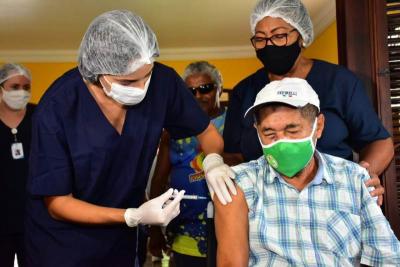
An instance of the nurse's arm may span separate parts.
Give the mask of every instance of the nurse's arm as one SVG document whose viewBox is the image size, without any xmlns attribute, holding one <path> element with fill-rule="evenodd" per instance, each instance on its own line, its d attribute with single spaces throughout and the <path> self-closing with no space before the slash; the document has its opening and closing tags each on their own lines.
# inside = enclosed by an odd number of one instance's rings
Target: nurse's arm
<svg viewBox="0 0 400 267">
<path fill-rule="evenodd" d="M 219 200 L 224 204 L 232 201 L 229 191 L 235 195 L 236 191 L 234 184 L 231 179 L 233 179 L 235 176 L 234 172 L 225 164 L 221 155 L 223 150 L 223 141 L 222 137 L 218 132 L 216 128 L 210 123 L 205 131 L 204 131 L 199 135 L 197 137 L 200 143 L 202 149 L 207 156 L 203 159 L 203 168 L 207 182 L 208 187 L 212 198 L 214 199 L 214 194 L 216 194 Z"/>
<path fill-rule="evenodd" d="M 391 136 L 389 138 L 372 142 L 362 149 L 360 153 L 360 165 L 367 169 L 372 179 L 367 180 L 366 183 L 367 186 L 374 186 L 376 189 L 370 192 L 372 196 L 378 196 L 378 205 L 382 205 L 383 201 L 384 188 L 381 184 L 381 182 L 378 176 L 384 171 L 392 159 L 394 155 L 394 149 L 393 142 Z"/>
<path fill-rule="evenodd" d="M 380 140 L 373 141 L 360 151 L 360 162 L 364 161 L 369 163 L 369 171 L 378 175 L 381 175 L 391 161 L 394 155 L 394 149 L 393 142 L 391 137 Z"/>
<path fill-rule="evenodd" d="M 168 186 L 168 179 L 171 168 L 171 165 L 169 155 L 169 148 L 170 138 L 169 134 L 165 131 L 163 131 L 159 147 L 156 165 L 153 176 L 151 180 L 150 193 L 150 198 L 154 198 L 159 196 L 165 191 Z M 148 248 L 150 253 L 154 256 L 162 258 L 162 250 L 167 251 L 167 246 L 166 241 L 163 234 L 160 226 L 151 226 L 149 232 L 150 236 L 148 244 Z"/>
<path fill-rule="evenodd" d="M 223 140 L 221 136 L 218 132 L 214 125 L 210 123 L 206 129 L 196 137 L 198 138 L 202 150 L 206 155 L 209 154 L 214 153 L 221 154 L 223 150 Z"/>
<path fill-rule="evenodd" d="M 215 224 L 217 243 L 218 243 L 217 250 L 217 266 L 224 267 L 224 266 L 235 267 L 248 266 L 249 254 L 249 242 L 248 207 L 242 190 L 237 186 L 237 195 L 232 196 L 233 200 L 229 205 L 223 205 L 218 199 L 214 200 L 215 210 Z"/>
<path fill-rule="evenodd" d="M 160 196 L 164 192 L 168 186 L 168 177 L 170 173 L 171 169 L 171 165 L 169 155 L 169 151 L 170 137 L 167 131 L 163 131 L 160 142 L 158 151 L 156 164 L 154 169 L 154 173 L 151 180 L 150 193 L 150 199 Z"/>
<path fill-rule="evenodd" d="M 244 162 L 244 158 L 242 154 L 240 153 L 230 153 L 224 152 L 222 155 L 225 163 L 229 165 L 230 166 L 234 166 Z"/>
<path fill-rule="evenodd" d="M 45 203 L 47 206 L 50 215 L 53 219 L 72 222 L 82 224 L 114 224 L 125 223 L 124 215 L 125 209 L 112 208 L 95 205 L 75 198 L 70 193 L 69 195 L 59 196 L 49 196 L 44 198 Z"/>
</svg>

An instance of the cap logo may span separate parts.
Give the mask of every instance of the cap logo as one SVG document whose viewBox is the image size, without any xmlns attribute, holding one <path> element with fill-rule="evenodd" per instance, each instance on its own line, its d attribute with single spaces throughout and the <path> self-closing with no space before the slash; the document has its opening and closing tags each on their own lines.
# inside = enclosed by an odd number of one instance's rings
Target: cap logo
<svg viewBox="0 0 400 267">
<path fill-rule="evenodd" d="M 297 96 L 297 92 L 295 91 L 277 91 L 277 95 L 280 95 L 284 97 L 290 97 Z"/>
</svg>

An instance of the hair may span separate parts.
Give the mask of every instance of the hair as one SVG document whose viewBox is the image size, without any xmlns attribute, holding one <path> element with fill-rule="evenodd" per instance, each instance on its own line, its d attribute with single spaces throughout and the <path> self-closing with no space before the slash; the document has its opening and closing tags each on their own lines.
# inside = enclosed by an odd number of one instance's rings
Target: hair
<svg viewBox="0 0 400 267">
<path fill-rule="evenodd" d="M 278 102 L 270 102 L 272 103 L 268 103 L 260 105 L 254 112 L 254 114 L 255 120 L 258 126 L 261 122 L 261 120 L 260 111 L 267 107 L 272 109 L 274 111 L 281 107 L 286 107 L 299 110 L 300 113 L 302 117 L 308 120 L 312 123 L 314 122 L 316 117 L 319 115 L 319 111 L 317 107 L 309 103 L 302 107 L 297 108 L 290 105 Z"/>
<path fill-rule="evenodd" d="M 191 63 L 187 66 L 182 76 L 183 81 L 184 80 L 188 77 L 195 74 L 204 74 L 209 76 L 213 82 L 217 85 L 219 91 L 219 93 L 222 88 L 222 77 L 218 69 L 213 65 L 206 61 L 199 61 Z"/>
<path fill-rule="evenodd" d="M 186 67 L 181 79 L 186 80 L 190 75 L 200 74 L 209 76 L 211 78 L 212 82 L 216 84 L 217 88 L 216 102 L 216 106 L 219 107 L 220 105 L 219 96 L 222 91 L 222 82 L 223 84 L 222 76 L 218 69 L 213 65 L 206 61 L 198 61 L 190 64 Z"/>
</svg>

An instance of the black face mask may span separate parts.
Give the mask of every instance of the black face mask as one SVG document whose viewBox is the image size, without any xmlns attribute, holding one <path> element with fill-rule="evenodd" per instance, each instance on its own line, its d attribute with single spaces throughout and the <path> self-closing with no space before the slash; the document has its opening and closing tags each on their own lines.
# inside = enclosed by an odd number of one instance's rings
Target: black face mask
<svg viewBox="0 0 400 267">
<path fill-rule="evenodd" d="M 256 51 L 257 58 L 262 62 L 264 66 L 267 71 L 273 74 L 279 75 L 283 75 L 289 72 L 293 66 L 301 51 L 301 47 L 297 41 L 291 45 L 287 46 L 281 46 L 267 45 L 263 48 Z"/>
</svg>

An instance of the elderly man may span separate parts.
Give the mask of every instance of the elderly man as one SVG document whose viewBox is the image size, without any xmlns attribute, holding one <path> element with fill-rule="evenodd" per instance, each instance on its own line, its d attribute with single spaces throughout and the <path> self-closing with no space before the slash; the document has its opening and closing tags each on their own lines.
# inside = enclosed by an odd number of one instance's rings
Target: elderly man
<svg viewBox="0 0 400 267">
<path fill-rule="evenodd" d="M 256 129 L 263 151 L 263 156 L 256 160 L 234 167 L 238 192 L 231 204 L 225 206 L 216 201 L 216 230 L 218 242 L 218 266 L 352 266 L 359 263 L 374 266 L 400 266 L 400 244 L 378 206 L 375 199 L 371 197 L 364 181 L 369 178 L 368 172 L 357 164 L 340 158 L 321 153 L 315 150 L 317 139 L 321 137 L 324 126 L 324 116 L 320 113 L 318 96 L 305 80 L 297 78 L 287 78 L 267 84 L 258 94 L 253 106 L 248 109 L 245 116 L 254 116 Z"/>
</svg>

